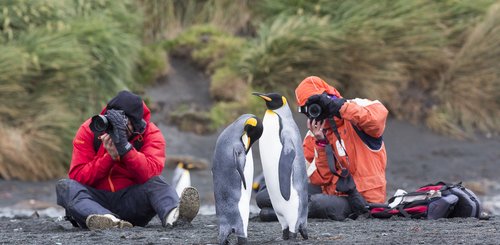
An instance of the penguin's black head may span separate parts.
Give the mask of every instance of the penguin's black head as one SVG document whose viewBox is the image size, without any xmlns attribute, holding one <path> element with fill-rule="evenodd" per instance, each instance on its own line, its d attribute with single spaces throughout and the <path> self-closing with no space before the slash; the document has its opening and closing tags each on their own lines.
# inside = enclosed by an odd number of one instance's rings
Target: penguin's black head
<svg viewBox="0 0 500 245">
<path fill-rule="evenodd" d="M 287 103 L 286 98 L 283 96 L 277 93 L 269 93 L 265 94 L 256 92 L 253 92 L 252 94 L 260 97 L 266 101 L 266 105 L 269 110 L 275 110 L 280 108 Z"/>
<path fill-rule="evenodd" d="M 261 137 L 263 131 L 263 127 L 262 122 L 258 117 L 254 116 L 252 116 L 246 120 L 244 128 L 244 132 L 246 133 L 248 138 L 248 142 L 245 143 L 247 153 L 252 145 Z"/>
</svg>

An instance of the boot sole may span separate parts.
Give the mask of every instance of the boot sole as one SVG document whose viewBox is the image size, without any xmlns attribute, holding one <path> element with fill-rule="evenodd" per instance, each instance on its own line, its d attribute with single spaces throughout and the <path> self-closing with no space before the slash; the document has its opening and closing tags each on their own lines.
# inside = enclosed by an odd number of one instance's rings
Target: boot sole
<svg viewBox="0 0 500 245">
<path fill-rule="evenodd" d="M 181 194 L 179 205 L 178 207 L 179 211 L 179 215 L 178 220 L 173 224 L 175 225 L 181 223 L 189 223 L 195 218 L 198 213 L 200 207 L 199 194 L 197 190 L 193 187 L 186 187 Z"/>
<path fill-rule="evenodd" d="M 87 218 L 86 223 L 87 227 L 91 230 L 98 230 L 116 228 L 132 228 L 133 226 L 132 224 L 126 221 L 122 220 L 118 222 L 114 222 L 109 218 L 104 216 L 98 215 L 92 215 Z"/>
</svg>

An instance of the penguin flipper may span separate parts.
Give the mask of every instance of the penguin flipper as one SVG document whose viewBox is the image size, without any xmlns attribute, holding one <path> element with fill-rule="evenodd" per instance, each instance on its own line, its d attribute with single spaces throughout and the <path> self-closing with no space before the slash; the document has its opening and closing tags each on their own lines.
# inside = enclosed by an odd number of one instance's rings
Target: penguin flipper
<svg viewBox="0 0 500 245">
<path fill-rule="evenodd" d="M 240 176 L 245 190 L 246 190 L 246 182 L 245 177 L 243 172 L 244 166 L 245 168 L 246 157 L 243 150 L 234 149 L 233 153 L 234 155 L 234 159 L 236 163 L 236 168 Z"/>
<path fill-rule="evenodd" d="M 283 142 L 283 147 L 280 155 L 279 164 L 279 179 L 280 191 L 283 198 L 288 201 L 290 199 L 291 185 L 291 179 L 293 164 L 295 157 L 295 151 L 292 144 L 289 143 Z"/>
</svg>

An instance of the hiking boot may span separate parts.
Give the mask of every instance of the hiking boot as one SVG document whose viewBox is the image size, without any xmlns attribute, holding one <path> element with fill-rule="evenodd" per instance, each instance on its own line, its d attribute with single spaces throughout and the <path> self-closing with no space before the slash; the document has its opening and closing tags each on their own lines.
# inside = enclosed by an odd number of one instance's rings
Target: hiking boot
<svg viewBox="0 0 500 245">
<path fill-rule="evenodd" d="M 165 222 L 166 225 L 173 226 L 189 223 L 195 218 L 199 210 L 200 206 L 199 195 L 197 190 L 193 187 L 186 187 L 181 194 L 181 195 L 178 207 L 171 210 L 167 216 Z"/>
<path fill-rule="evenodd" d="M 116 218 L 116 217 L 110 214 L 98 215 L 100 214 L 95 214 L 93 215 L 89 215 L 86 220 L 86 224 L 89 229 L 92 230 L 97 230 L 115 228 L 130 228 L 134 226 L 130 223 L 130 222 Z"/>
</svg>

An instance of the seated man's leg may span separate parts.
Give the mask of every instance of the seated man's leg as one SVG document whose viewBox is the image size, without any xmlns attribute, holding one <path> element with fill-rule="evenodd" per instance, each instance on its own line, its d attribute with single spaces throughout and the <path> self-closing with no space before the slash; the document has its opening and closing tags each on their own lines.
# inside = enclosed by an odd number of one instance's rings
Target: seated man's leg
<svg viewBox="0 0 500 245">
<path fill-rule="evenodd" d="M 310 218 L 317 218 L 330 219 L 334 220 L 341 221 L 348 217 L 352 212 L 348 201 L 346 197 L 342 197 L 338 196 L 322 194 L 315 194 L 310 196 L 308 216 Z"/>
<path fill-rule="evenodd" d="M 118 200 L 116 206 L 113 210 L 126 220 L 135 225 L 144 226 L 157 214 L 161 221 L 163 226 L 170 225 L 177 221 L 189 222 L 197 215 L 199 208 L 199 196 L 197 191 L 192 187 L 185 188 L 180 200 L 174 188 L 167 183 L 163 177 L 159 176 L 155 176 L 147 182 L 143 184 L 130 187 L 120 191 L 122 197 Z M 171 217 L 170 222 L 166 220 L 168 215 Z"/>
<path fill-rule="evenodd" d="M 108 201 L 109 197 L 106 196 L 106 193 L 81 184 L 74 180 L 68 179 L 64 179 L 59 181 L 56 185 L 57 204 L 65 208 L 67 217 L 73 224 L 83 228 L 96 229 L 100 229 L 116 227 L 131 227 L 131 224 L 115 217 L 110 210 L 105 207 L 105 205 Z"/>
<path fill-rule="evenodd" d="M 261 221 L 278 221 L 276 214 L 274 211 L 269 195 L 268 191 L 265 185 L 263 185 L 257 193 L 255 199 L 256 197 L 256 202 L 258 207 L 261 209 L 259 215 Z"/>
<path fill-rule="evenodd" d="M 321 186 L 317 185 L 316 185 L 309 183 L 308 186 L 308 195 L 320 194 L 322 193 L 322 189 Z"/>
</svg>

